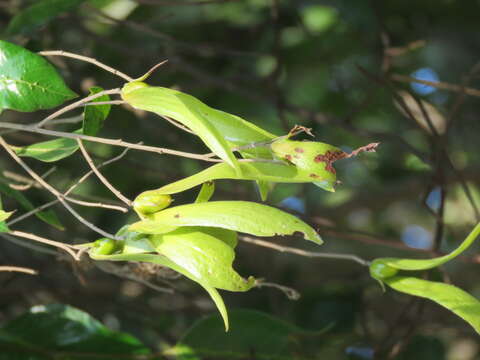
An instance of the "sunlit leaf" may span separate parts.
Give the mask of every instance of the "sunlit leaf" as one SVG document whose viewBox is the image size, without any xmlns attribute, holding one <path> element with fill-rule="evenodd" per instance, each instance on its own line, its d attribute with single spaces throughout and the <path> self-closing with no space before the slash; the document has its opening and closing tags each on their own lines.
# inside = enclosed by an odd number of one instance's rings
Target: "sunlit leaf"
<svg viewBox="0 0 480 360">
<path fill-rule="evenodd" d="M 154 214 L 149 218 L 131 225 L 129 230 L 151 234 L 160 234 L 171 230 L 171 226 L 199 226 L 218 227 L 259 236 L 293 235 L 298 232 L 303 234 L 305 239 L 321 244 L 322 240 L 316 231 L 297 217 L 272 207 L 256 203 L 243 201 L 216 201 L 214 202 L 196 203 L 169 208 Z"/>
<path fill-rule="evenodd" d="M 155 235 L 151 237 L 151 241 L 157 252 L 167 257 L 175 263 L 201 278 L 215 288 L 232 291 L 248 291 L 254 284 L 255 280 L 252 276 L 247 280 L 238 275 L 233 269 L 232 265 L 235 255 L 233 248 L 236 242 L 236 233 L 232 231 L 218 228 L 198 227 L 184 227 L 162 235 Z"/>
<path fill-rule="evenodd" d="M 167 88 L 147 86 L 145 83 L 133 82 L 126 84 L 122 90 L 122 98 L 129 104 L 135 108 L 156 113 L 162 116 L 168 116 L 188 127 L 199 136 L 210 149 L 217 155 L 239 172 L 238 161 L 230 149 L 228 144 L 222 135 L 220 130 L 211 123 L 209 119 L 216 110 L 212 109 L 197 99 L 189 95 Z"/>
<path fill-rule="evenodd" d="M 452 285 L 443 283 L 424 280 L 413 277 L 399 276 L 395 276 L 382 280 L 389 286 L 397 291 L 411 295 L 429 299 L 441 305 L 450 310 L 470 324 L 480 334 L 480 303 L 477 299 L 466 292 Z"/>
<path fill-rule="evenodd" d="M 164 256 L 156 254 L 124 254 L 102 255 L 96 255 L 90 252 L 90 257 L 95 260 L 125 261 L 137 261 L 153 263 L 170 268 L 174 270 L 202 286 L 207 291 L 217 307 L 224 321 L 225 329 L 228 330 L 229 326 L 227 310 L 223 301 L 220 295 L 216 289 L 208 283 L 208 280 L 202 278 L 182 267 Z"/>
<path fill-rule="evenodd" d="M 23 48 L 14 44 L 0 40 L 0 112 L 4 109 L 10 109 L 19 111 L 28 112 L 55 107 L 77 96 L 77 95 L 68 88 L 53 66 L 42 57 Z"/>
<path fill-rule="evenodd" d="M 324 188 L 333 191 L 336 179 L 335 174 L 328 172 L 323 172 L 324 178 L 312 178 L 310 172 L 301 170 L 295 166 L 284 163 L 258 162 L 240 162 L 240 167 L 243 174 L 239 176 L 230 166 L 224 163 L 214 165 L 196 174 L 161 187 L 157 191 L 162 194 L 172 194 L 184 191 L 209 181 L 220 179 L 253 180 L 262 181 L 265 185 L 265 182 L 292 183 L 314 182 L 324 182 Z"/>
<path fill-rule="evenodd" d="M 58 139 L 46 141 L 22 147 L 10 146 L 15 151 L 17 155 L 24 157 L 30 157 L 45 162 L 54 162 L 70 156 L 78 150 L 78 144 L 76 140 L 67 138 L 58 138 Z"/>
<path fill-rule="evenodd" d="M 82 3 L 85 0 L 41 0 L 34 3 L 14 16 L 8 25 L 6 32 L 10 35 L 20 33 L 26 33 L 31 32 L 36 29 L 36 28 L 45 24 L 59 15 L 72 9 Z"/>
<path fill-rule="evenodd" d="M 453 259 L 464 251 L 473 243 L 480 233 L 480 224 L 479 222 L 461 244 L 452 252 L 444 256 L 430 259 L 414 259 L 392 258 L 379 258 L 374 260 L 370 266 L 370 271 L 373 277 L 379 280 L 381 280 L 387 277 L 395 275 L 398 270 L 410 271 L 427 270 L 441 265 Z"/>
<path fill-rule="evenodd" d="M 1 359 L 31 359 L 38 360 L 48 359 L 44 355 L 63 352 L 62 359 L 78 359 L 86 357 L 93 360 L 114 360 L 121 356 L 147 355 L 151 353 L 140 341 L 128 334 L 112 331 L 86 313 L 66 305 L 42 305 L 31 308 L 29 312 L 8 323 L 0 332 Z M 99 356 L 91 356 L 95 353 Z"/>
</svg>

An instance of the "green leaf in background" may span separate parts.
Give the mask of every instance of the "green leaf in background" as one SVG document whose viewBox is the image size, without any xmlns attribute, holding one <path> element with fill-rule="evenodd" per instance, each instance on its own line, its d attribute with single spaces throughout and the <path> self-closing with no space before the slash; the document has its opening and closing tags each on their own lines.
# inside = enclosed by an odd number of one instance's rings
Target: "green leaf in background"
<svg viewBox="0 0 480 360">
<path fill-rule="evenodd" d="M 28 211 L 32 210 L 36 208 L 21 192 L 11 188 L 8 184 L 0 180 L 0 192 L 11 198 L 15 199 L 24 209 Z M 63 230 L 65 229 L 56 215 L 51 209 L 46 211 L 40 211 L 35 214 L 39 219 L 53 226 L 59 230 Z"/>
<path fill-rule="evenodd" d="M 164 256 L 156 254 L 124 254 L 102 255 L 96 254 L 93 250 L 88 253 L 92 259 L 97 260 L 122 261 L 136 261 L 153 263 L 170 268 L 174 270 L 202 286 L 207 291 L 214 302 L 224 321 L 225 330 L 228 331 L 229 327 L 228 314 L 223 300 L 217 290 L 209 284 L 208 279 L 204 279 L 196 274 L 182 267 Z"/>
<path fill-rule="evenodd" d="M 395 290 L 401 292 L 411 295 L 429 299 L 437 303 L 450 310 L 467 322 L 480 334 L 480 303 L 477 299 L 466 292 L 452 285 L 443 283 L 424 280 L 413 277 L 399 276 L 382 279 L 386 284 Z"/>
<path fill-rule="evenodd" d="M 471 232 L 460 245 L 460 246 L 450 253 L 444 256 L 430 259 L 414 259 L 392 258 L 379 258 L 374 260 L 370 266 L 370 272 L 373 278 L 380 280 L 387 278 L 396 274 L 397 270 L 410 271 L 415 271 L 431 269 L 441 265 L 453 259 L 464 251 L 473 243 L 480 233 L 480 223 L 478 223 Z"/>
<path fill-rule="evenodd" d="M 160 234 L 171 231 L 171 227 L 192 226 L 218 227 L 259 236 L 292 235 L 297 232 L 302 233 L 305 239 L 321 244 L 322 240 L 315 230 L 297 217 L 272 207 L 252 202 L 242 201 L 216 201 L 190 204 L 169 208 L 151 215 L 148 219 L 132 224 L 129 229 L 136 232 L 151 234 Z"/>
<path fill-rule="evenodd" d="M 103 123 L 110 113 L 111 105 L 107 104 L 103 104 L 105 105 L 86 106 L 84 111 L 83 118 L 83 125 L 82 130 L 83 134 L 91 136 L 95 136 L 100 130 L 103 126 Z M 104 95 L 92 101 L 93 102 L 105 102 L 110 101 L 110 96 Z M 90 88 L 90 95 L 98 93 L 104 90 L 102 87 L 94 87 Z"/>
<path fill-rule="evenodd" d="M 205 144 L 218 156 L 239 172 L 238 161 L 221 133 L 209 120 L 211 116 L 212 112 L 216 111 L 192 96 L 171 89 L 160 87 L 152 87 L 142 82 L 134 81 L 125 85 L 122 90 L 121 98 L 133 107 L 139 109 L 153 112 L 161 116 L 166 116 L 172 118 L 186 126 L 202 139 Z"/>
<path fill-rule="evenodd" d="M 57 106 L 77 96 L 77 95 L 68 88 L 53 66 L 42 57 L 23 48 L 14 44 L 0 40 L 0 112 L 4 109 L 10 109 L 25 112 L 30 112 L 42 109 L 49 109 Z"/>
<path fill-rule="evenodd" d="M 212 166 L 198 173 L 191 176 L 166 185 L 156 190 L 160 194 L 173 194 L 181 192 L 207 182 L 219 179 L 254 180 L 266 182 L 289 183 L 319 182 L 322 181 L 324 190 L 334 191 L 334 185 L 336 181 L 336 175 L 330 172 L 324 172 L 325 177 L 321 179 L 316 178 L 314 179 L 310 176 L 310 172 L 302 170 L 293 165 L 280 163 L 258 162 L 239 162 L 242 173 L 240 177 L 228 164 L 220 163 Z"/>
<path fill-rule="evenodd" d="M 0 233 L 3 232 L 9 232 L 10 230 L 7 225 L 5 221 L 6 220 L 14 213 L 12 212 L 5 212 L 3 209 L 2 201 L 0 196 Z"/>
<path fill-rule="evenodd" d="M 60 138 L 58 139 L 41 142 L 22 147 L 10 146 L 18 156 L 25 157 L 29 157 L 34 158 L 43 162 L 54 162 L 70 156 L 78 150 L 79 146 L 76 140 L 68 138 Z"/>
<path fill-rule="evenodd" d="M 28 33 L 45 24 L 59 15 L 72 9 L 82 3 L 84 0 L 41 0 L 34 3 L 34 4 L 21 11 L 15 15 L 8 25 L 6 31 L 7 35 L 12 35 L 20 33 Z"/>
<path fill-rule="evenodd" d="M 195 203 L 200 203 L 209 201 L 213 194 L 215 190 L 215 185 L 213 181 L 207 181 L 209 182 L 204 182 L 201 187 L 201 189 L 195 201 Z"/>
<path fill-rule="evenodd" d="M 174 347 L 166 351 L 165 355 L 174 356 L 179 360 L 224 359 L 250 359 L 253 353 L 255 359 L 285 360 L 290 359 L 308 359 L 305 357 L 299 356 L 297 346 L 302 335 L 313 336 L 320 336 L 322 332 L 310 332 L 299 328 L 294 325 L 264 313 L 250 310 L 239 309 L 230 311 L 231 329 L 228 334 L 224 334 L 221 319 L 217 316 L 211 316 L 196 323 L 192 327 Z"/>
<path fill-rule="evenodd" d="M 151 353 L 140 341 L 128 334 L 112 331 L 86 313 L 82 311 L 67 305 L 42 305 L 31 308 L 29 312 L 8 323 L 0 332 L 0 348 L 2 348 L 0 359 L 5 360 L 17 359 L 22 360 L 33 360 L 58 358 L 75 360 L 87 358 L 93 360 L 118 360 L 119 356 L 132 355 L 146 355 Z"/>
</svg>

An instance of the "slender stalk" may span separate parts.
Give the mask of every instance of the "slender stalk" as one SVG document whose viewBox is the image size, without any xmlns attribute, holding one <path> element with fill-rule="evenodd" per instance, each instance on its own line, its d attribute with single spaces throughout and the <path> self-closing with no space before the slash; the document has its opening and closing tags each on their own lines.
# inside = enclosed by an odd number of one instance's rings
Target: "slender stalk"
<svg viewBox="0 0 480 360">
<path fill-rule="evenodd" d="M 68 52 L 61 50 L 52 50 L 50 51 L 42 51 L 37 53 L 43 56 L 59 56 L 68 57 L 87 62 L 95 65 L 106 70 L 111 73 L 124 79 L 129 82 L 133 81 L 134 79 L 116 69 L 104 64 L 93 58 Z"/>
<path fill-rule="evenodd" d="M 35 275 L 39 273 L 35 270 L 30 268 L 13 266 L 0 266 L 0 272 L 4 271 L 11 272 L 18 272 L 34 275 Z"/>
<path fill-rule="evenodd" d="M 201 160 L 212 162 L 223 162 L 219 159 L 212 159 L 210 154 L 205 155 L 185 152 L 164 148 L 149 146 L 122 141 L 121 139 L 110 139 L 73 133 L 50 130 L 37 127 L 6 122 L 0 122 L 0 128 L 12 129 L 16 130 L 42 134 L 50 136 L 77 139 L 111 145 L 161 154 L 166 154 Z"/>
<path fill-rule="evenodd" d="M 83 156 L 92 170 L 97 176 L 102 183 L 111 191 L 114 195 L 128 206 L 131 207 L 132 201 L 126 197 L 109 182 L 101 173 L 95 166 L 92 159 L 86 150 L 81 140 L 77 139 L 78 144 Z"/>
</svg>

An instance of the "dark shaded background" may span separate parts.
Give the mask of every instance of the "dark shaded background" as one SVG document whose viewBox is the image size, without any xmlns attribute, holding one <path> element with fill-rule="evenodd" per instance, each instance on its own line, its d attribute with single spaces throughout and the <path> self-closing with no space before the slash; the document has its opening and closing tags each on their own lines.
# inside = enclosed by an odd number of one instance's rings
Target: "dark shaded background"
<svg viewBox="0 0 480 360">
<path fill-rule="evenodd" d="M 278 185 L 267 203 L 302 212 L 301 216 L 316 227 L 326 242 L 321 250 L 359 255 L 369 260 L 381 256 L 418 257 L 447 252 L 460 243 L 479 218 L 465 193 L 465 188 L 475 202 L 479 199 L 478 134 L 478 97 L 399 81 L 397 75 L 414 76 L 475 88 L 479 86 L 479 1 L 295 1 L 265 0 L 223 1 L 127 0 L 107 1 L 91 0 L 32 33 L 4 38 L 34 51 L 58 49 L 91 56 L 137 78 L 157 62 L 170 60 L 149 79 L 150 84 L 177 88 L 199 98 L 211 106 L 236 114 L 280 136 L 297 124 L 312 128 L 317 139 L 349 150 L 371 142 L 382 142 L 377 152 L 335 164 L 341 184 L 336 193 L 328 193 L 312 185 Z M 379 359 L 480 359 L 478 336 L 466 323 L 438 305 L 382 289 L 359 264 L 340 260 L 312 259 L 286 254 L 240 242 L 235 266 L 242 275 L 250 274 L 297 289 L 303 297 L 292 302 L 276 289 L 256 289 L 244 294 L 224 293 L 227 306 L 259 309 L 308 329 L 331 328 L 325 335 L 308 345 L 319 359 L 369 358 L 373 348 Z M 35 251 L 2 239 L 0 246 L 0 263 L 37 268 L 41 275 L 34 277 L 15 274 L 0 274 L 0 325 L 33 305 L 57 302 L 74 305 L 105 322 L 110 327 L 133 333 L 154 348 L 172 344 L 198 317 L 217 311 L 200 287 L 186 280 L 169 280 L 177 291 L 175 295 L 162 294 L 137 283 L 105 273 L 86 260 L 77 265 L 64 258 Z M 132 151 L 121 161 L 102 171 L 128 198 L 189 175 L 209 165 L 186 159 Z M 100 136 L 200 153 L 208 151 L 199 141 L 152 114 L 136 112 L 125 106 L 114 107 Z M 107 89 L 123 85 L 114 75 L 74 59 L 51 58 L 73 90 L 83 95 L 94 84 Z M 479 297 L 477 245 L 467 255 L 430 274 L 430 278 L 453 283 Z M 15 227 L 60 241 L 76 243 L 95 240 L 97 236 L 58 206 L 56 210 L 68 230 L 60 232 L 32 218 Z M 56 163 L 57 169 L 47 180 L 58 188 L 65 189 L 89 168 L 79 154 Z M 253 185 L 247 182 L 218 181 L 215 199 L 259 200 Z M 111 233 L 135 217 L 83 207 L 81 214 Z M 115 199 L 93 177 L 75 192 L 86 199 Z M 0 4 L 0 27 L 5 28 L 14 14 L 34 1 L 3 0 Z M 49 112 L 27 114 L 7 111 L 0 116 L 2 121 L 33 123 Z M 88 149 L 97 161 L 109 159 L 122 149 L 89 143 Z M 5 138 L 14 145 L 30 144 L 46 138 L 26 133 L 11 133 Z M 314 251 L 319 250 L 295 237 L 271 241 Z M 51 200 L 50 195 L 36 188 L 25 193 L 38 205 Z M 0 161 L 1 170 L 22 173 L 3 152 Z M 424 106 L 426 115 L 404 94 L 405 90 L 433 107 Z M 176 204 L 193 200 L 197 190 L 175 196 Z M 52 166 L 28 161 L 40 173 Z M 6 209 L 15 208 L 15 203 L 5 198 Z M 76 125 L 63 125 L 56 128 L 71 131 Z"/>
</svg>

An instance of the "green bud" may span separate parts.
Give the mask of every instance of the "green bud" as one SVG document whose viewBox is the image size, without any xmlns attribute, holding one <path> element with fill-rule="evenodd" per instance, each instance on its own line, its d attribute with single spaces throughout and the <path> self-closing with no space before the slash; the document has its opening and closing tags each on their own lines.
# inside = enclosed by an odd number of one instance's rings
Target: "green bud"
<svg viewBox="0 0 480 360">
<path fill-rule="evenodd" d="M 106 238 L 100 238 L 94 242 L 94 245 L 92 250 L 93 254 L 98 255 L 108 255 L 112 254 L 121 248 L 120 243 L 120 242 L 112 239 Z"/>
<path fill-rule="evenodd" d="M 162 210 L 170 205 L 172 201 L 171 195 L 160 194 L 155 190 L 150 191 L 146 191 L 137 196 L 133 203 L 133 207 L 136 212 L 141 216 L 147 216 Z"/>
<path fill-rule="evenodd" d="M 398 272 L 399 270 L 390 266 L 384 262 L 380 259 L 377 259 L 372 262 L 370 266 L 370 274 L 373 278 L 381 281 L 381 280 L 395 276 Z"/>
</svg>

